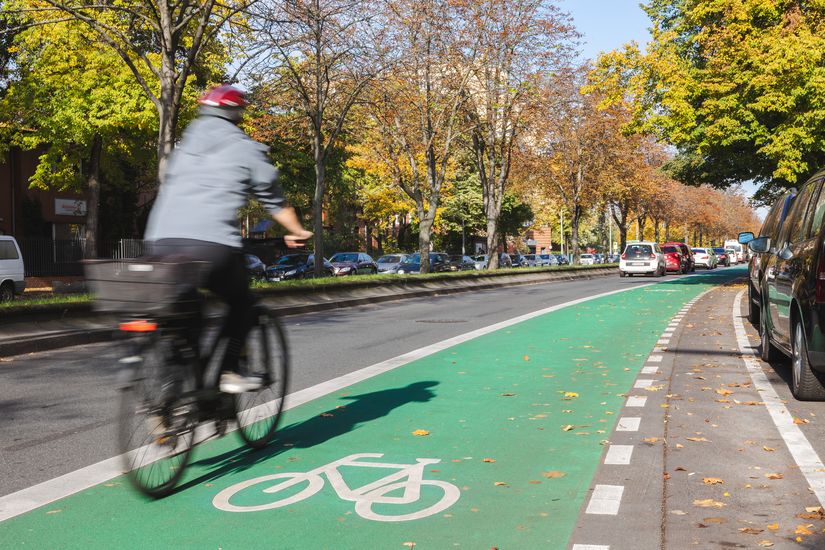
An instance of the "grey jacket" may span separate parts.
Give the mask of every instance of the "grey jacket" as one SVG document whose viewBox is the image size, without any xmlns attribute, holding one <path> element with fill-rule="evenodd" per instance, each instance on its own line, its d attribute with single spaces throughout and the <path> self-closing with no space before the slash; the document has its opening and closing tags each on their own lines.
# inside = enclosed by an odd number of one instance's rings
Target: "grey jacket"
<svg viewBox="0 0 825 550">
<path fill-rule="evenodd" d="M 266 156 L 267 147 L 250 138 L 233 123 L 223 118 L 201 114 L 186 129 L 180 143 L 170 156 L 165 178 L 149 217 L 145 237 L 149 241 L 166 238 L 186 238 L 217 243 L 241 248 L 241 241 L 237 212 L 252 195 L 272 214 L 277 213 L 284 203 L 282 191 L 276 183 L 277 171 Z"/>
</svg>

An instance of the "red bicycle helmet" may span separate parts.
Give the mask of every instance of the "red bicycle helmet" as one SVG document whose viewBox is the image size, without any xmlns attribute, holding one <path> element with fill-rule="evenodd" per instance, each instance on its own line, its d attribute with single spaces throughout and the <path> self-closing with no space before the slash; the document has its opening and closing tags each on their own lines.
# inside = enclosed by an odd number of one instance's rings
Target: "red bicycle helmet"
<svg viewBox="0 0 825 550">
<path fill-rule="evenodd" d="M 230 85 L 222 85 L 210 89 L 201 96 L 198 101 L 199 104 L 212 107 L 235 108 L 242 108 L 248 105 L 244 92 Z"/>
</svg>

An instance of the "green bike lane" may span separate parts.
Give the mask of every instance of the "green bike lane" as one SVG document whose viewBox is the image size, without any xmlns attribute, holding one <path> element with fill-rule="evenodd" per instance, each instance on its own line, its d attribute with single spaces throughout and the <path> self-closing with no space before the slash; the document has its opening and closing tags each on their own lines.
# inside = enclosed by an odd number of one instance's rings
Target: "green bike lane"
<svg viewBox="0 0 825 550">
<path fill-rule="evenodd" d="M 745 274 L 740 268 L 647 285 L 572 305 L 470 340 L 286 411 L 277 442 L 261 452 L 247 451 L 234 434 L 199 446 L 177 493 L 160 501 L 150 501 L 136 494 L 122 476 L 0 523 L 0 545 L 7 547 L 50 548 L 289 548 L 328 549 L 371 548 L 565 548 L 625 398 L 645 360 L 671 317 L 688 301 L 710 287 Z M 266 492 L 291 480 L 293 486 Z M 379 463 L 388 467 L 366 467 L 358 464 Z M 353 464 L 335 466 L 348 457 Z M 380 480 L 400 471 L 396 479 Z"/>
</svg>

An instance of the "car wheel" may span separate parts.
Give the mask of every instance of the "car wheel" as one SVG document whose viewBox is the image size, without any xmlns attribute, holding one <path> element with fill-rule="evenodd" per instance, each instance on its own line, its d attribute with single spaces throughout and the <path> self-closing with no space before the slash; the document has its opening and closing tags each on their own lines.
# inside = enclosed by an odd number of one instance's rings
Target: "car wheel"
<svg viewBox="0 0 825 550">
<path fill-rule="evenodd" d="M 757 326 L 759 322 L 760 312 L 758 304 L 758 297 L 755 302 L 755 294 L 752 283 L 749 282 L 748 287 L 748 318 L 752 325 Z"/>
<path fill-rule="evenodd" d="M 626 277 L 626 273 L 620 270 L 619 273 L 620 278 L 622 278 Z"/>
<path fill-rule="evenodd" d="M 0 302 L 5 302 L 14 300 L 14 288 L 12 283 L 8 282 L 0 286 Z"/>
<path fill-rule="evenodd" d="M 825 401 L 825 389 L 821 380 L 822 376 L 811 369 L 808 354 L 806 339 L 804 333 L 802 322 L 798 321 L 794 323 L 794 330 L 792 364 L 792 393 L 796 399 L 804 401 Z"/>
<path fill-rule="evenodd" d="M 770 339 L 769 330 L 767 326 L 767 317 L 763 305 L 760 315 L 760 336 L 761 340 L 760 345 L 760 356 L 763 361 L 769 362 L 773 362 L 779 359 L 779 353 L 775 346 L 771 343 Z"/>
</svg>

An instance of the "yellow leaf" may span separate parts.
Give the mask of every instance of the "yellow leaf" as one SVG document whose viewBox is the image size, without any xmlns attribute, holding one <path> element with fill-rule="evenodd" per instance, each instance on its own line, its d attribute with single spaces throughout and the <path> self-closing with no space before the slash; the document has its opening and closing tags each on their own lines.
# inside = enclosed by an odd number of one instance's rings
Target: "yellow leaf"
<svg viewBox="0 0 825 550">
<path fill-rule="evenodd" d="M 762 540 L 758 542 L 758 545 L 761 547 L 770 547 L 774 546 L 774 543 L 770 541 L 766 540 Z"/>
<path fill-rule="evenodd" d="M 769 473 L 764 476 L 767 478 L 773 480 L 783 479 L 783 474 L 779 473 Z"/>
<path fill-rule="evenodd" d="M 770 524 L 766 526 L 768 530 L 775 531 L 779 529 L 779 524 L 777 523 L 773 523 L 775 524 Z"/>
<path fill-rule="evenodd" d="M 712 499 L 698 499 L 693 501 L 693 506 L 704 507 L 710 507 L 721 508 L 727 505 L 722 502 L 715 501 Z"/>
<path fill-rule="evenodd" d="M 814 533 L 808 528 L 812 527 L 812 523 L 807 525 L 798 525 L 795 530 L 795 534 L 800 535 L 811 535 Z"/>
<path fill-rule="evenodd" d="M 651 438 L 647 438 L 643 439 L 644 442 L 649 443 L 655 443 L 660 439 L 656 437 L 649 437 Z"/>
<path fill-rule="evenodd" d="M 693 438 L 689 437 L 690 438 L 686 438 L 686 440 L 694 442 L 710 442 L 710 441 L 703 437 L 697 437 Z"/>
<path fill-rule="evenodd" d="M 727 522 L 727 519 L 722 517 L 709 517 L 703 519 L 704 524 L 705 523 L 711 523 L 722 524 Z"/>
<path fill-rule="evenodd" d="M 496 460 L 492 458 L 485 458 L 484 457 L 483 462 L 488 463 L 492 463 L 496 462 Z"/>
<path fill-rule="evenodd" d="M 565 391 L 564 396 L 570 398 L 575 398 L 579 397 L 579 394 L 575 392 L 566 392 Z"/>
<path fill-rule="evenodd" d="M 729 390 L 722 388 L 715 390 L 716 393 L 723 396 L 732 395 L 733 392 Z"/>
<path fill-rule="evenodd" d="M 420 429 L 418 429 L 414 431 L 413 430 L 412 435 L 417 436 L 426 436 L 430 434 L 430 432 L 426 430 Z"/>
<path fill-rule="evenodd" d="M 803 424 L 808 424 L 809 422 L 810 421 L 806 419 L 794 418 L 793 422 L 798 425 Z"/>
<path fill-rule="evenodd" d="M 707 477 L 703 478 L 703 483 L 707 485 L 724 484 L 723 480 L 719 478 L 710 477 Z"/>
<path fill-rule="evenodd" d="M 775 450 L 774 448 L 766 447 L 768 446 L 763 446 L 763 450 L 767 451 L 768 452 L 774 452 Z"/>
<path fill-rule="evenodd" d="M 546 471 L 541 474 L 546 478 L 560 478 L 565 476 L 566 475 L 564 472 L 556 471 Z"/>
<path fill-rule="evenodd" d="M 574 429 L 574 426 L 572 425 L 567 425 L 562 427 L 562 430 L 566 432 Z"/>
</svg>

